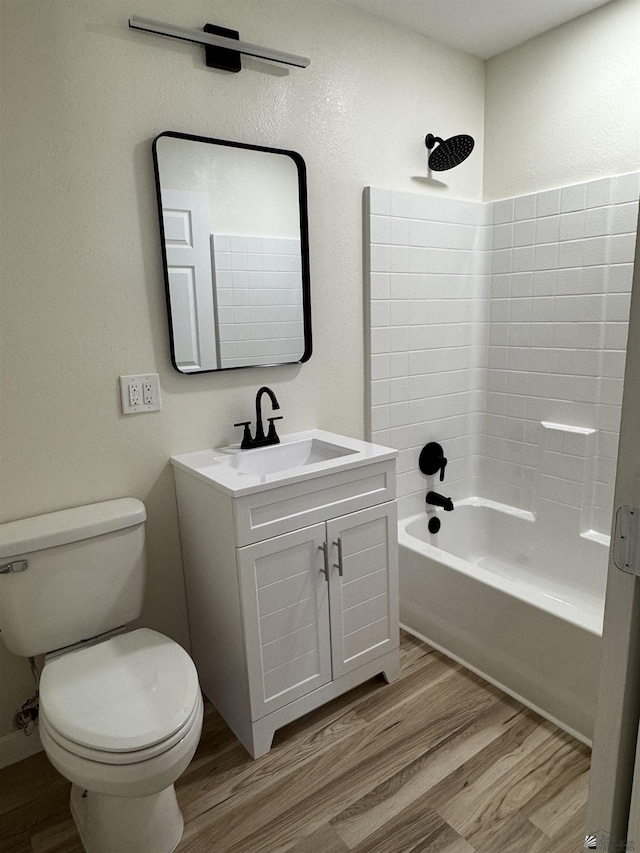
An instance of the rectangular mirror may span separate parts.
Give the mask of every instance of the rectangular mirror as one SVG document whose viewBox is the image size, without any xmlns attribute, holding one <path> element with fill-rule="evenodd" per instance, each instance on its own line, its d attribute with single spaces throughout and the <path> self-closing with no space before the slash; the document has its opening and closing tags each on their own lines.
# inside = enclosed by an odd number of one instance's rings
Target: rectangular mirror
<svg viewBox="0 0 640 853">
<path fill-rule="evenodd" d="M 305 362 L 311 356 L 311 330 L 306 172 L 303 158 L 295 152 L 164 131 L 153 141 L 153 150 L 171 344 L 172 364 L 181 373 L 207 372 L 233 368 Z"/>
</svg>

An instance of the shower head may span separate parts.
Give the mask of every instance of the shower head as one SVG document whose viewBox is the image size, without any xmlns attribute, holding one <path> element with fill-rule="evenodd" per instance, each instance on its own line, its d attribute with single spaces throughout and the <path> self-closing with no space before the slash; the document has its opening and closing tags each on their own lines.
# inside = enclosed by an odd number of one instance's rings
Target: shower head
<svg viewBox="0 0 640 853">
<path fill-rule="evenodd" d="M 434 147 L 435 143 L 440 143 L 429 156 L 428 162 L 429 168 L 435 171 L 442 171 L 450 169 L 462 163 L 470 154 L 474 146 L 474 139 L 468 135 L 458 135 L 444 140 L 429 133 L 425 138 L 426 147 L 431 151 Z"/>
</svg>

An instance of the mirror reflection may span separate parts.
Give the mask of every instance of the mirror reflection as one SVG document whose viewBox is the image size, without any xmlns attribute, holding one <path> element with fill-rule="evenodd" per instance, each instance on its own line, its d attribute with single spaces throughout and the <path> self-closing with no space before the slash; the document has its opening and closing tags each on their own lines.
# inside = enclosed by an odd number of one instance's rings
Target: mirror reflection
<svg viewBox="0 0 640 853">
<path fill-rule="evenodd" d="M 169 132 L 158 135 L 153 145 L 173 364 L 179 372 L 190 373 L 251 366 L 304 362 L 311 356 L 311 340 L 305 164 L 299 154 L 292 152 Z"/>
</svg>

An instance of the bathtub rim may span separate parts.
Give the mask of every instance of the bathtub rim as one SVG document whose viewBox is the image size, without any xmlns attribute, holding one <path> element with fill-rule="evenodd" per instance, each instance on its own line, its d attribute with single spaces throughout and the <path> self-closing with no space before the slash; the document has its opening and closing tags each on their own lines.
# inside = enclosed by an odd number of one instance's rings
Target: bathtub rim
<svg viewBox="0 0 640 853">
<path fill-rule="evenodd" d="M 569 623 L 596 636 L 601 638 L 604 615 L 604 595 L 601 604 L 590 606 L 586 609 L 538 590 L 533 584 L 524 584 L 476 565 L 437 546 L 420 539 L 407 531 L 408 525 L 422 518 L 427 518 L 424 511 L 398 520 L 398 542 L 399 548 L 405 547 L 462 574 L 472 578 Z M 531 522 L 535 522 L 536 517 L 534 513 L 477 496 L 473 496 L 457 501 L 456 506 L 472 506 L 483 507 Z M 400 561 L 400 571 L 402 571 L 402 561 Z"/>
</svg>

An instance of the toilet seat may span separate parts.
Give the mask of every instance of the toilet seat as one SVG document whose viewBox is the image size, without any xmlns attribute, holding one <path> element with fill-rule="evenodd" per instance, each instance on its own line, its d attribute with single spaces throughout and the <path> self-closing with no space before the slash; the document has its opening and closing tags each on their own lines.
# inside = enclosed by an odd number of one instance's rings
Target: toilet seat
<svg viewBox="0 0 640 853">
<path fill-rule="evenodd" d="M 133 764 L 146 761 L 166 752 L 183 740 L 195 725 L 200 725 L 202 716 L 202 702 L 198 696 L 193 710 L 185 724 L 176 732 L 165 740 L 144 749 L 121 752 L 93 749 L 73 742 L 57 731 L 48 719 L 45 713 L 41 712 L 39 719 L 40 729 L 45 731 L 56 744 L 66 751 L 86 760 L 104 764 L 121 765 Z"/>
<path fill-rule="evenodd" d="M 146 760 L 168 749 L 185 737 L 198 714 L 200 691 L 195 666 L 187 653 L 174 641 L 150 629 L 143 628 L 118 635 L 92 646 L 68 652 L 46 663 L 40 681 L 41 716 L 51 738 L 67 750 L 101 763 L 126 764 Z"/>
</svg>

